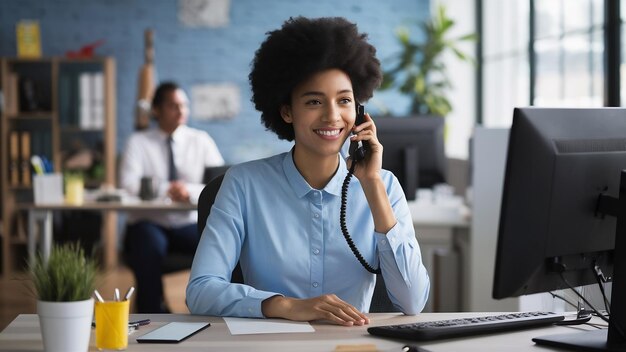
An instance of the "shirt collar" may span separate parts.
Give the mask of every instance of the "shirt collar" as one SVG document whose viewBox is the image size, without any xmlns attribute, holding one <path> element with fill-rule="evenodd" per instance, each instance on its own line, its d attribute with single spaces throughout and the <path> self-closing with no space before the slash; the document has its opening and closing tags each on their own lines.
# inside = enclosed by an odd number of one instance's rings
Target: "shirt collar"
<svg viewBox="0 0 626 352">
<path fill-rule="evenodd" d="M 293 147 L 289 152 L 284 154 L 283 161 L 283 169 L 290 185 L 300 199 L 315 189 L 311 187 L 297 169 L 293 160 Z M 339 155 L 339 166 L 337 171 L 323 190 L 327 193 L 332 195 L 339 196 L 341 195 L 341 190 L 344 179 L 347 174 L 346 161 Z"/>
<path fill-rule="evenodd" d="M 184 135 L 186 130 L 188 127 L 185 125 L 180 125 L 171 135 L 174 142 L 180 141 L 180 140 L 184 139 Z M 159 128 L 157 126 L 154 130 L 159 138 L 164 142 L 168 139 L 169 135 Z"/>
</svg>

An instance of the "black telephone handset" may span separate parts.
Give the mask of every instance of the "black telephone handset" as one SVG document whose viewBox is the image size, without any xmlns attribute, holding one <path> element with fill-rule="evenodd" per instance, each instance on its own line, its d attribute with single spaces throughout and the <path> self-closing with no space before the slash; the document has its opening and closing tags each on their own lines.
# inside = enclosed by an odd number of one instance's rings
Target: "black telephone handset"
<svg viewBox="0 0 626 352">
<path fill-rule="evenodd" d="M 352 160 L 352 163 L 342 185 L 340 217 L 340 222 L 342 233 L 354 255 L 364 268 L 370 272 L 376 274 L 380 274 L 381 272 L 380 268 L 374 269 L 362 256 L 349 234 L 346 224 L 346 210 L 348 187 L 356 165 L 364 159 L 369 151 L 369 143 L 364 141 L 362 142 L 350 142 L 349 153 Z M 356 103 L 356 115 L 355 125 L 359 125 L 364 122 L 364 107 L 360 104 Z"/>
<path fill-rule="evenodd" d="M 351 142 L 349 149 L 349 154 L 352 158 L 353 163 L 357 163 L 364 159 L 368 150 L 369 150 L 369 146 L 368 142 L 358 141 L 360 142 Z M 365 121 L 364 116 L 364 106 L 358 103 L 356 105 L 356 113 L 355 126 L 359 125 Z"/>
</svg>

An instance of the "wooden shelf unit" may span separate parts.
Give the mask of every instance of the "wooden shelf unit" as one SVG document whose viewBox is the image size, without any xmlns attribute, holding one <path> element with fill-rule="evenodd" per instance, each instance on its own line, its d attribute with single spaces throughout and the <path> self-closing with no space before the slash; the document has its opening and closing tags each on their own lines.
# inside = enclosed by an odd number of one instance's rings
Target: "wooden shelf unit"
<svg viewBox="0 0 626 352">
<path fill-rule="evenodd" d="M 65 133 L 70 130 L 73 140 L 83 142 L 91 149 L 88 142 L 96 140 L 101 147 L 101 169 L 100 184 L 115 187 L 116 179 L 116 62 L 111 56 L 86 59 L 71 59 L 59 57 L 52 57 L 37 59 L 5 58 L 0 58 L 0 88 L 3 98 L 0 107 L 0 176 L 1 222 L 0 234 L 2 275 L 9 279 L 17 269 L 24 266 L 26 259 L 23 255 L 25 244 L 25 211 L 18 211 L 18 205 L 33 202 L 32 177 L 29 155 L 42 154 L 52 161 L 54 172 L 64 173 L 62 155 L 70 149 Z M 85 106 L 84 92 L 79 81 L 84 77 L 90 80 L 91 94 L 99 100 L 90 102 L 88 113 L 81 114 L 80 109 Z M 112 213 L 104 215 L 105 232 L 114 234 L 117 226 L 116 214 Z M 92 117 L 95 125 L 85 128 L 77 118 Z M 20 147 L 18 152 L 14 145 L 17 140 Z M 11 177 L 19 174 L 18 183 Z M 16 167 L 20 168 L 19 173 L 13 173 Z M 22 150 L 22 144 L 31 144 Z"/>
</svg>

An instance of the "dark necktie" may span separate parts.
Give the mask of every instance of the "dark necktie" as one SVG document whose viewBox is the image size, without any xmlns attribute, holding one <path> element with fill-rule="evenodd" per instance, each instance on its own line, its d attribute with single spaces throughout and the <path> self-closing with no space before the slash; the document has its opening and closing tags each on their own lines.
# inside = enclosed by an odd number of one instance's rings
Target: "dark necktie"
<svg viewBox="0 0 626 352">
<path fill-rule="evenodd" d="M 167 137 L 168 153 L 169 164 L 168 171 L 168 179 L 169 181 L 173 181 L 178 179 L 178 175 L 176 167 L 174 160 L 174 158 L 172 146 L 173 140 L 171 136 Z"/>
</svg>

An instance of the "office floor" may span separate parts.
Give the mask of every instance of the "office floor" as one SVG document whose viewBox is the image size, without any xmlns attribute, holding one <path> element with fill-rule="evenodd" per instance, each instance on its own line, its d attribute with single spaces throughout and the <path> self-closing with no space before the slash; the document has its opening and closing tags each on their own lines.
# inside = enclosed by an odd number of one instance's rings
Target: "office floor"
<svg viewBox="0 0 626 352">
<path fill-rule="evenodd" d="M 32 313 L 36 313 L 36 300 L 34 295 L 29 289 L 26 275 L 22 274 L 10 279 L 0 279 L 0 332 L 19 314 Z M 189 274 L 188 270 L 180 273 L 169 274 L 164 278 L 165 294 L 168 305 L 173 313 L 189 313 L 184 303 L 185 295 L 185 290 L 187 283 Z M 120 268 L 101 273 L 97 288 L 106 298 L 111 297 L 115 287 L 119 288 L 123 291 L 134 284 L 134 278 L 131 271 L 125 267 L 118 267 Z"/>
</svg>

